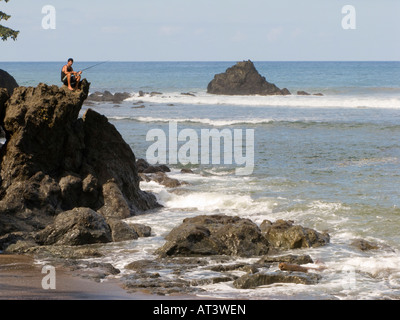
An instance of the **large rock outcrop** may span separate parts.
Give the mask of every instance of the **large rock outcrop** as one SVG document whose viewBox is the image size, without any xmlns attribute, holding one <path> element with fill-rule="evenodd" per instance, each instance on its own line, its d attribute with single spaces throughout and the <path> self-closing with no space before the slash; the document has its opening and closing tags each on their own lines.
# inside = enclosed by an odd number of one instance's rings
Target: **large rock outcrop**
<svg viewBox="0 0 400 320">
<path fill-rule="evenodd" d="M 0 88 L 6 88 L 10 96 L 12 94 L 14 89 L 18 87 L 18 84 L 14 78 L 9 73 L 5 71 L 0 69 Z"/>
<path fill-rule="evenodd" d="M 0 157 L 1 170 L 0 203 L 0 237 L 12 232 L 37 232 L 50 225 L 59 226 L 55 219 L 60 213 L 77 208 L 89 208 L 106 219 L 115 218 L 119 219 L 128 217 L 160 206 L 153 195 L 139 189 L 140 180 L 137 169 L 135 155 L 116 129 L 105 117 L 90 109 L 79 119 L 79 115 L 83 102 L 87 98 L 90 84 L 84 79 L 80 90 L 72 92 L 65 87 L 49 86 L 41 83 L 36 87 L 18 87 L 10 98 L 5 91 L 0 89 L 0 122 L 6 134 L 6 144 L 1 148 Z M 47 240 L 41 237 L 42 243 L 51 243 L 51 239 Z M 96 223 L 94 228 L 102 224 Z M 112 239 L 108 236 L 102 239 Z"/>
<path fill-rule="evenodd" d="M 212 81 L 208 84 L 207 92 L 211 94 L 226 95 L 290 95 L 289 89 L 280 89 L 274 84 L 270 83 L 262 76 L 257 71 L 253 63 L 249 59 L 249 61 L 238 62 L 237 64 L 227 69 L 225 73 L 217 74 Z"/>
</svg>

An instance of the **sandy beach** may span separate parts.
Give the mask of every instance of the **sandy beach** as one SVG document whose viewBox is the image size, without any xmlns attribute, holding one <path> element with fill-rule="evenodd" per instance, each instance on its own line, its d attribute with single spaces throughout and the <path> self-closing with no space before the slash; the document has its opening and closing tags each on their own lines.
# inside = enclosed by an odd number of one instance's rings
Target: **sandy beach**
<svg viewBox="0 0 400 320">
<path fill-rule="evenodd" d="M 33 258 L 29 256 L 11 255 L 0 255 L 0 299 L 3 300 L 153 300 L 157 297 L 143 294 L 132 294 L 128 293 L 117 284 L 119 283 L 110 280 L 100 283 L 75 276 L 71 274 L 66 270 L 56 269 L 56 290 L 50 289 L 46 290 L 42 288 L 42 281 L 46 274 L 42 274 L 42 266 L 35 264 Z"/>
</svg>

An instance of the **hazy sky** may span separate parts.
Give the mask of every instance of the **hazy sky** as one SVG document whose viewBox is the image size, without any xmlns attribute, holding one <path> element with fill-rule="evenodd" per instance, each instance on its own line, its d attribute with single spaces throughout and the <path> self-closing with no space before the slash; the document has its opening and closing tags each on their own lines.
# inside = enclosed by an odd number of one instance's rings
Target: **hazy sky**
<svg viewBox="0 0 400 320">
<path fill-rule="evenodd" d="M 63 61 L 71 56 L 80 61 L 100 61 L 104 60 L 123 61 L 235 61 L 249 59 L 257 61 L 284 60 L 400 60 L 400 0 L 394 0 L 245 0 L 111 0 L 44 0 L 11 0 L 7 3 L 0 1 L 0 10 L 13 16 L 9 21 L 1 21 L 3 25 L 21 30 L 17 41 L 0 42 L 0 61 Z M 343 29 L 341 20 L 347 16 L 341 10 L 346 5 L 352 5 L 356 11 L 356 29 Z M 41 22 L 47 16 L 41 12 L 45 4 L 55 7 L 55 29 L 44 29 Z"/>
</svg>

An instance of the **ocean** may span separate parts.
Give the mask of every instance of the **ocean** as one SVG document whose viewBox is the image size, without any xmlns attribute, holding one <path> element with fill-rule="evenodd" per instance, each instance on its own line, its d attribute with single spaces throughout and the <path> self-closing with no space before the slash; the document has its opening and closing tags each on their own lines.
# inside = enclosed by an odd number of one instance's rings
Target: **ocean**
<svg viewBox="0 0 400 320">
<path fill-rule="evenodd" d="M 324 247 L 288 251 L 293 254 L 308 254 L 326 266 L 319 283 L 313 286 L 290 284 L 271 285 L 249 290 L 238 290 L 229 282 L 202 285 L 199 296 L 232 299 L 400 299 L 400 62 L 254 62 L 256 69 L 269 81 L 292 92 L 291 96 L 222 96 L 206 94 L 206 87 L 216 74 L 223 72 L 236 62 L 108 62 L 83 73 L 91 84 L 91 91 L 129 92 L 132 96 L 120 104 L 104 103 L 83 107 L 82 115 L 87 108 L 92 108 L 108 117 L 131 147 L 137 158 L 146 158 L 154 140 L 148 139 L 149 132 L 164 132 L 167 142 L 171 136 L 171 124 L 176 127 L 178 133 L 190 131 L 201 136 L 202 130 L 215 130 L 233 135 L 242 132 L 241 144 L 248 144 L 255 163 L 249 175 L 238 175 L 236 169 L 244 166 L 237 161 L 229 164 L 229 155 L 222 144 L 220 162 L 176 163 L 165 157 L 172 170 L 169 176 L 188 183 L 172 190 L 154 182 L 141 182 L 142 189 L 153 192 L 164 207 L 157 211 L 129 218 L 127 222 L 147 224 L 152 227 L 152 237 L 102 246 L 104 257 L 92 260 L 111 263 L 121 270 L 121 278 L 133 272 L 124 267 L 132 261 L 155 258 L 154 251 L 165 243 L 164 237 L 185 218 L 199 215 L 222 214 L 248 218 L 260 225 L 263 220 L 275 221 L 279 219 L 292 220 L 297 224 L 320 231 L 327 231 L 331 237 L 331 243 Z M 12 74 L 21 86 L 35 86 L 40 82 L 60 85 L 60 72 L 63 62 L 8 62 L 0 64 L 0 68 Z M 211 270 L 201 267 L 174 276 L 167 267 L 157 271 L 161 277 L 194 280 L 209 276 Z M 352 246 L 353 239 L 364 239 L 379 245 L 379 250 L 362 251 Z M 75 61 L 74 70 L 86 68 L 96 63 Z M 301 90 L 323 96 L 301 96 L 295 93 Z M 248 132 L 254 132 L 254 142 L 245 139 Z M 181 168 L 191 168 L 195 174 L 181 173 Z M 237 261 L 255 261 L 238 257 Z M 185 141 L 180 141 L 177 146 L 181 148 Z M 202 151 L 199 145 L 199 160 Z"/>
</svg>

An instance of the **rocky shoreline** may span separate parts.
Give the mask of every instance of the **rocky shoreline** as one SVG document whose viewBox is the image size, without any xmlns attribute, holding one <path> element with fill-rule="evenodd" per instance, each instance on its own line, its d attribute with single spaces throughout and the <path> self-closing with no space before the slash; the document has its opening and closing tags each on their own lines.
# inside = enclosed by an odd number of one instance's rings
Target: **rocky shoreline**
<svg viewBox="0 0 400 320">
<path fill-rule="evenodd" d="M 111 277 L 120 277 L 127 291 L 146 290 L 152 294 L 192 294 L 203 291 L 200 287 L 205 284 L 232 281 L 234 288 L 252 288 L 273 283 L 293 283 L 316 284 L 320 277 L 315 274 L 295 271 L 270 270 L 271 266 L 277 267 L 282 262 L 299 265 L 313 263 L 310 256 L 285 255 L 284 251 L 325 245 L 329 243 L 330 235 L 296 225 L 291 221 L 265 221 L 259 226 L 248 219 L 220 215 L 202 216 L 186 219 L 167 235 L 165 244 L 156 250 L 154 260 L 137 260 L 127 264 L 124 268 L 134 272 L 120 276 L 120 271 L 110 263 L 91 261 L 103 256 L 102 246 L 113 242 L 134 241 L 141 237 L 154 237 L 150 226 L 128 223 L 124 219 L 160 208 L 154 195 L 140 190 L 139 181 L 154 181 L 169 188 L 178 188 L 186 183 L 168 176 L 169 168 L 163 165 L 152 166 L 143 159 L 137 159 L 131 149 L 108 119 L 89 108 L 81 118 L 77 117 L 88 96 L 90 84 L 84 79 L 80 91 L 72 92 L 63 87 L 40 84 L 36 87 L 15 87 L 11 96 L 7 90 L 0 88 L 0 124 L 5 133 L 6 142 L 1 148 L 0 225 L 0 250 L 9 254 L 28 254 L 66 268 L 83 277 L 98 281 Z M 215 276 L 194 281 L 180 279 L 179 275 L 199 267 L 211 270 Z M 90 100 L 98 102 L 116 102 L 127 98 L 129 94 L 94 93 Z M 156 271 L 166 268 L 178 276 L 174 279 L 164 278 Z M 238 257 L 257 258 L 256 263 L 233 263 Z"/>
<path fill-rule="evenodd" d="M 65 87 L 49 86 L 40 83 L 36 88 L 15 88 L 11 98 L 3 88 L 0 92 L 0 122 L 6 134 L 6 142 L 1 149 L 0 225 L 0 249 L 6 251 L 10 246 L 18 244 L 18 248 L 60 243 L 74 245 L 97 243 L 105 243 L 115 240 L 114 233 L 122 228 L 130 229 L 119 220 L 160 207 L 154 196 L 139 189 L 140 178 L 137 171 L 135 155 L 115 128 L 105 117 L 90 109 L 79 120 L 78 115 L 89 91 L 89 84 L 85 79 L 79 92 L 70 92 Z M 130 237 L 136 237 L 134 230 L 130 230 Z M 69 227 L 73 228 L 75 232 L 68 232 Z"/>
<path fill-rule="evenodd" d="M 125 273 L 109 262 L 103 262 L 104 246 L 119 242 L 128 242 L 155 236 L 149 226 L 127 222 L 128 218 L 145 213 L 151 213 L 161 208 L 154 195 L 140 189 L 140 181 L 153 181 L 173 190 L 187 184 L 169 176 L 170 168 L 164 165 L 152 166 L 143 159 L 137 159 L 130 147 L 106 117 L 89 108 L 81 119 L 78 114 L 89 95 L 90 84 L 84 80 L 80 91 L 70 92 L 67 88 L 40 84 L 36 87 L 14 87 L 12 95 L 7 89 L 0 89 L 0 125 L 5 132 L 6 142 L 0 149 L 0 249 L 2 253 L 28 255 L 68 270 L 84 278 L 98 282 L 108 279 L 119 279 L 127 292 L 145 291 L 150 294 L 165 295 L 178 294 L 191 295 L 204 292 L 203 285 L 230 282 L 233 290 L 240 289 L 252 290 L 262 286 L 280 283 L 315 285 L 323 278 L 324 268 L 307 253 L 306 249 L 329 245 L 330 234 L 308 228 L 287 220 L 264 221 L 259 225 L 250 220 L 236 216 L 214 215 L 203 215 L 185 219 L 165 237 L 165 243 L 155 251 L 152 259 L 134 259 L 123 266 Z M 127 98 L 129 94 L 94 93 L 90 101 L 115 103 Z M 353 243 L 363 251 L 378 249 L 378 245 L 359 239 Z M 190 279 L 184 275 L 201 269 L 211 274 L 201 279 Z M 279 89 L 271 94 L 286 94 Z M 186 169 L 183 173 L 194 173 Z M 243 263 L 237 259 L 248 259 Z"/>
</svg>

